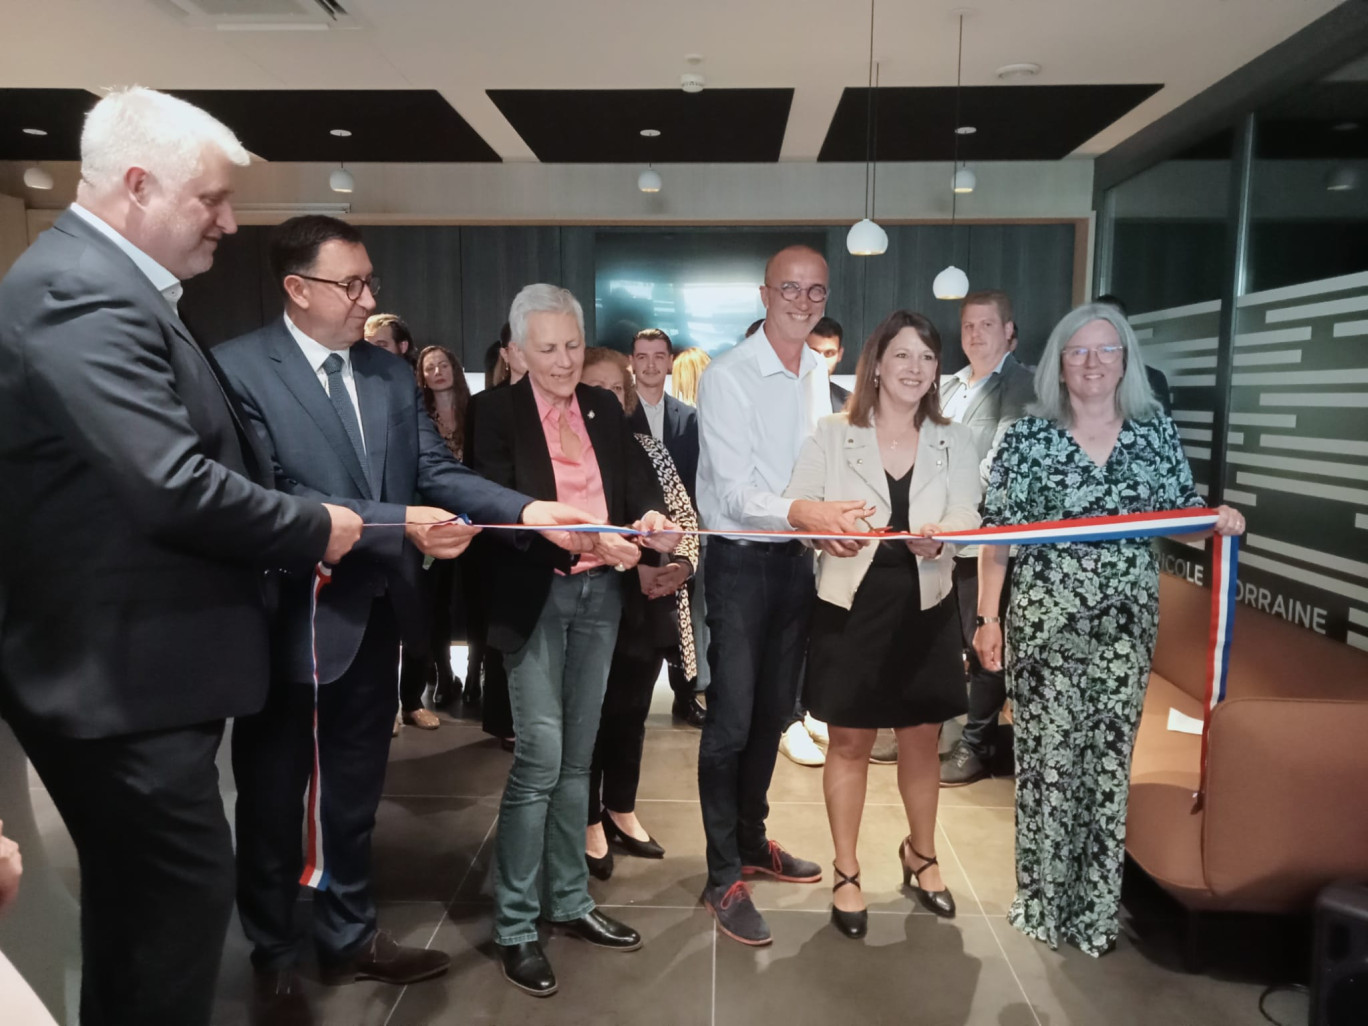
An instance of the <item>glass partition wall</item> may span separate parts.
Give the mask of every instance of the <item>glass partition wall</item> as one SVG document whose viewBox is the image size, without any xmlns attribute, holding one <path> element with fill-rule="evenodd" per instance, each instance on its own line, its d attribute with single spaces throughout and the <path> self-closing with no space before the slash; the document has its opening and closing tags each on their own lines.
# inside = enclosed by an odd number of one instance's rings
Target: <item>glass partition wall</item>
<svg viewBox="0 0 1368 1026">
<path fill-rule="evenodd" d="M 1303 85 L 1186 151 L 1107 189 L 1102 200 L 1104 249 L 1099 254 L 1096 285 L 1126 301 L 1146 359 L 1166 372 L 1172 387 L 1174 416 L 1200 489 L 1212 500 L 1241 507 L 1250 522 L 1240 566 L 1240 601 L 1334 638 L 1368 650 L 1368 61 L 1366 56 L 1313 83 Z M 1199 553 L 1165 542 L 1164 568 L 1200 582 L 1208 571 Z"/>
</svg>

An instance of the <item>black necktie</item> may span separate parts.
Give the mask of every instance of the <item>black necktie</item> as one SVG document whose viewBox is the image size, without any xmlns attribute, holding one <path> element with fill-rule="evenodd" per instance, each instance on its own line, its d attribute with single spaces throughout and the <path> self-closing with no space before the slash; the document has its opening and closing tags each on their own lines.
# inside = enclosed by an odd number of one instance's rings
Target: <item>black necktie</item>
<svg viewBox="0 0 1368 1026">
<path fill-rule="evenodd" d="M 367 459 L 356 412 L 344 382 L 342 372 L 344 361 L 340 355 L 333 353 L 328 356 L 322 364 L 327 375 L 329 396 L 333 406 L 354 449 L 364 474 L 367 466 Z"/>
</svg>

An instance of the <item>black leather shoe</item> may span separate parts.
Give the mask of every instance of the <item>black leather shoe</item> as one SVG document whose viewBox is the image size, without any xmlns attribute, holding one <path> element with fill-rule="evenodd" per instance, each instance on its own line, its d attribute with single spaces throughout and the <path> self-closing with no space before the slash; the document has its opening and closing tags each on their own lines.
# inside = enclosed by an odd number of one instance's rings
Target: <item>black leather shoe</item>
<svg viewBox="0 0 1368 1026">
<path fill-rule="evenodd" d="M 672 719 L 675 724 L 680 724 L 699 729 L 703 727 L 706 715 L 706 711 L 696 697 L 690 696 L 684 700 L 676 696 L 672 706 Z"/>
<path fill-rule="evenodd" d="M 630 836 L 612 819 L 611 814 L 604 813 L 602 823 L 607 839 L 618 844 L 627 854 L 635 857 L 649 859 L 662 859 L 666 851 L 652 838 L 642 841 Z"/>
<path fill-rule="evenodd" d="M 557 992 L 558 986 L 555 976 L 539 942 L 530 941 L 524 943 L 506 946 L 498 945 L 504 977 L 516 987 L 536 997 L 548 997 Z"/>
<path fill-rule="evenodd" d="M 602 857 L 597 857 L 586 853 L 586 861 L 590 875 L 597 879 L 606 881 L 611 878 L 614 867 L 614 859 L 611 849 Z"/>
<path fill-rule="evenodd" d="M 575 920 L 553 923 L 555 927 L 598 946 L 621 951 L 633 951 L 642 947 L 642 938 L 638 932 L 622 923 L 615 920 L 594 909 Z"/>
<path fill-rule="evenodd" d="M 249 1020 L 252 1026 L 313 1026 L 314 1021 L 308 1001 L 304 994 L 301 979 L 293 968 L 275 971 L 255 971 L 253 981 L 253 997 Z"/>
<path fill-rule="evenodd" d="M 335 984 L 364 980 L 372 980 L 397 985 L 406 985 L 439 976 L 448 970 L 451 958 L 440 950 L 399 945 L 387 931 L 379 930 L 365 949 L 348 962 L 330 967 L 320 966 L 320 976 L 326 983 Z"/>
</svg>

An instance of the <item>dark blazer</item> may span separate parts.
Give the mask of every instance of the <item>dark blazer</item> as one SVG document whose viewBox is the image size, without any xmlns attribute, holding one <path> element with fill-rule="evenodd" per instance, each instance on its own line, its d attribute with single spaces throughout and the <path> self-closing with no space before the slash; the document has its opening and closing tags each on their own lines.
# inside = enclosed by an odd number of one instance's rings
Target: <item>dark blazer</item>
<svg viewBox="0 0 1368 1026">
<path fill-rule="evenodd" d="M 470 407 L 471 430 L 466 441 L 473 469 L 494 481 L 545 501 L 557 499 L 553 466 L 528 376 L 512 386 L 487 390 L 474 397 Z M 642 447 L 635 441 L 618 399 L 606 390 L 580 384 L 576 393 L 600 470 L 610 522 L 625 526 L 653 509 L 664 510 L 660 487 Z M 485 545 L 491 564 L 486 579 L 489 621 L 488 644 L 506 653 L 523 646 L 541 614 L 555 570 L 570 571 L 575 557 L 538 536 L 532 538 L 524 551 Z"/>
<path fill-rule="evenodd" d="M 220 345 L 214 351 L 249 423 L 258 431 L 281 489 L 295 495 L 319 497 L 355 510 L 369 524 L 400 524 L 414 500 L 468 516 L 475 523 L 516 523 L 530 499 L 481 478 L 455 460 L 424 409 L 410 368 L 403 360 L 377 347 L 356 344 L 350 351 L 368 465 L 363 469 L 325 390 L 281 318 L 259 330 Z M 347 670 L 359 648 L 375 597 L 388 595 L 405 637 L 424 645 L 427 621 L 420 579 L 422 557 L 399 526 L 365 529 L 361 541 L 333 570 L 332 581 L 320 591 L 317 621 L 320 683 L 333 682 Z M 273 662 L 277 680 L 300 682 L 311 681 L 310 578 L 304 575 L 289 579 L 284 587 Z"/>
<path fill-rule="evenodd" d="M 697 409 L 666 393 L 664 397 L 663 442 L 672 459 L 691 500 L 696 503 L 695 487 L 699 454 L 699 440 L 697 414 Z M 650 435 L 651 430 L 642 406 L 639 402 L 629 418 L 629 424 L 634 432 Z"/>
<path fill-rule="evenodd" d="M 851 392 L 833 381 L 830 384 L 830 393 L 832 409 L 833 413 L 841 413 L 850 397 Z"/>
<path fill-rule="evenodd" d="M 324 554 L 331 520 L 320 504 L 271 491 L 270 463 L 238 420 L 207 356 L 143 273 L 111 240 L 68 211 L 22 255 L 0 284 L 0 713 L 40 729 L 82 739 L 180 727 L 256 712 L 263 706 L 268 682 L 268 626 L 262 569 L 283 563 L 306 568 Z"/>
<path fill-rule="evenodd" d="M 1155 397 L 1160 403 L 1166 415 L 1172 415 L 1172 403 L 1170 386 L 1166 376 L 1163 371 L 1156 367 L 1146 364 L 1145 369 L 1148 382 Z"/>
</svg>

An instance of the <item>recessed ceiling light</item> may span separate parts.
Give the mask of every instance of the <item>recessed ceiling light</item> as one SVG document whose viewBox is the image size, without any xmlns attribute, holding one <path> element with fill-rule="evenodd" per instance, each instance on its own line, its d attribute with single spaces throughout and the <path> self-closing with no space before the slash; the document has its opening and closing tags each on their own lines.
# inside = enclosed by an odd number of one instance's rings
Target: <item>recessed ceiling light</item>
<svg viewBox="0 0 1368 1026">
<path fill-rule="evenodd" d="M 701 64 L 704 60 L 704 55 L 697 53 L 691 53 L 685 55 L 684 59 L 687 64 L 694 65 Z"/>
<path fill-rule="evenodd" d="M 1039 74 L 1042 69 L 1039 64 L 1028 62 L 1007 64 L 997 69 L 995 73 L 998 78 L 1007 81 L 1021 80 L 1033 77 Z"/>
<path fill-rule="evenodd" d="M 662 134 L 660 130 L 651 128 L 641 129 L 639 134 L 643 137 L 650 138 L 658 137 Z"/>
<path fill-rule="evenodd" d="M 1357 131 L 1360 127 L 1359 123 L 1351 121 L 1345 121 L 1333 125 L 1332 130 L 1338 132 L 1348 132 Z"/>
<path fill-rule="evenodd" d="M 22 130 L 24 134 L 35 136 L 46 136 L 49 134 L 46 130 L 39 128 L 24 128 Z"/>
<path fill-rule="evenodd" d="M 974 126 L 970 126 L 966 125 L 955 128 L 955 132 L 957 135 L 966 136 L 975 134 L 978 129 Z"/>
<path fill-rule="evenodd" d="M 332 136 L 344 138 L 353 136 L 350 130 L 339 128 L 335 128 L 329 131 Z"/>
<path fill-rule="evenodd" d="M 684 92 L 693 94 L 701 92 L 705 84 L 704 78 L 701 74 L 685 72 L 681 77 L 681 87 Z"/>
</svg>

